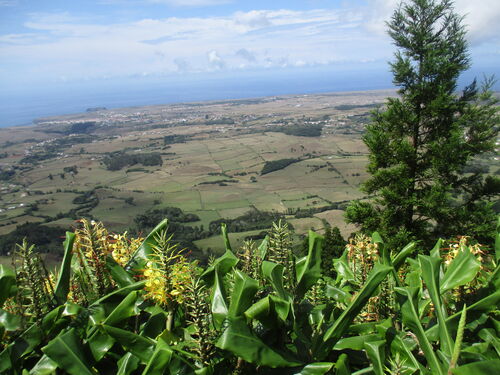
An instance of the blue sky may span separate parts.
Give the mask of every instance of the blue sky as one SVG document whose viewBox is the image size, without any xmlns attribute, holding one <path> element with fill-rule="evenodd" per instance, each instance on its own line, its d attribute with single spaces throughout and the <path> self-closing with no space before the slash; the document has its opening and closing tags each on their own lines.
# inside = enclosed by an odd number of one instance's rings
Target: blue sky
<svg viewBox="0 0 500 375">
<path fill-rule="evenodd" d="M 303 72 L 330 67 L 341 72 L 351 69 L 379 69 L 387 71 L 387 61 L 391 59 L 393 48 L 385 30 L 384 23 L 390 16 L 398 0 L 379 0 L 329 1 L 323 0 L 285 1 L 177 0 L 101 0 L 97 1 L 67 0 L 0 0 L 0 82 L 3 90 L 50 85 L 69 85 L 80 82 L 88 83 L 127 79 L 183 79 L 187 77 L 212 77 L 290 70 L 299 75 Z M 496 73 L 500 64 L 500 0 L 458 0 L 455 5 L 458 12 L 468 15 L 466 19 L 469 29 L 470 50 L 477 72 Z"/>
</svg>

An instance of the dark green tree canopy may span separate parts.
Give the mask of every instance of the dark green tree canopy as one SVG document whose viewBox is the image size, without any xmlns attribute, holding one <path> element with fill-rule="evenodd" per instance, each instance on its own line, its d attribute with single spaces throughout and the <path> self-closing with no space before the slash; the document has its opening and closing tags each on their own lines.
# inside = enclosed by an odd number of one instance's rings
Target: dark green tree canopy
<svg viewBox="0 0 500 375">
<path fill-rule="evenodd" d="M 462 17 L 454 13 L 452 1 L 412 0 L 401 4 L 388 23 L 388 31 L 397 49 L 394 60 L 390 65 L 393 73 L 393 83 L 399 88 L 397 97 L 388 99 L 385 110 L 375 113 L 371 124 L 367 127 L 364 141 L 370 152 L 368 170 L 372 177 L 363 185 L 363 190 L 374 198 L 371 202 L 353 202 L 348 208 L 346 215 L 348 222 L 360 224 L 364 230 L 380 230 L 395 246 L 413 238 L 432 240 L 439 236 L 468 234 L 487 239 L 494 227 L 494 217 L 489 199 L 499 193 L 499 179 L 479 173 L 463 173 L 469 163 L 493 150 L 499 121 L 495 98 L 489 90 L 494 81 L 486 79 L 481 88 L 474 81 L 457 96 L 457 81 L 461 73 L 471 65 L 467 49 L 466 32 Z"/>
</svg>

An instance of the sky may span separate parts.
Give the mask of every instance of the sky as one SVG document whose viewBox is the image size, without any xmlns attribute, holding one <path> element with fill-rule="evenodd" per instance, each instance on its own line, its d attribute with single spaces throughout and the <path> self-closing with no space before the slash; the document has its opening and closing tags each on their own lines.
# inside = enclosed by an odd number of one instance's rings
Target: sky
<svg viewBox="0 0 500 375">
<path fill-rule="evenodd" d="M 175 0 L 0 0 L 0 92 L 7 93 L 42 88 L 76 87 L 80 85 L 97 86 L 107 82 L 206 79 L 221 77 L 250 77 L 254 74 L 261 76 L 287 70 L 297 76 L 324 71 L 354 74 L 358 71 L 372 71 L 387 75 L 387 62 L 393 56 L 394 48 L 386 32 L 385 23 L 398 3 L 398 0 L 354 0 L 350 1 L 320 0 L 289 1 Z M 474 73 L 498 74 L 500 64 L 500 0 L 456 0 L 456 11 L 465 14 Z"/>
</svg>

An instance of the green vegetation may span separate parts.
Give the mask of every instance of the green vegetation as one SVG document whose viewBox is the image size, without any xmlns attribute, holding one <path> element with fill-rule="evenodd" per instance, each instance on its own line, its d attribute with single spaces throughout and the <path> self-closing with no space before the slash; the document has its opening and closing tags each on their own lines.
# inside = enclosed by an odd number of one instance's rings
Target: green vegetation
<svg viewBox="0 0 500 375">
<path fill-rule="evenodd" d="M 163 137 L 164 146 L 165 145 L 169 145 L 179 143 L 185 143 L 190 137 L 185 135 L 181 135 L 175 134 L 173 135 L 168 135 Z"/>
<path fill-rule="evenodd" d="M 281 159 L 270 161 L 266 161 L 260 173 L 262 175 L 263 175 L 279 170 L 283 169 L 292 164 L 301 161 L 300 159 L 290 158 L 286 158 L 288 159 Z"/>
<path fill-rule="evenodd" d="M 243 215 L 237 217 L 233 219 L 227 219 L 223 218 L 210 222 L 208 229 L 212 234 L 219 234 L 222 223 L 231 232 L 243 232 L 268 228 L 275 221 L 282 217 L 283 215 L 273 212 L 260 211 L 255 209 L 249 211 Z"/>
<path fill-rule="evenodd" d="M 307 252 L 304 256 L 295 255 L 291 248 L 289 227 L 280 221 L 273 224 L 268 236 L 259 244 L 247 240 L 240 249 L 233 249 L 224 226 L 220 232 L 227 251 L 204 268 L 187 258 L 172 241 L 165 219 L 144 239 L 109 234 L 102 224 L 83 220 L 75 233 L 66 233 L 64 260 L 57 274 L 48 273 L 40 257 L 26 241 L 17 248 L 14 270 L 0 264 L 1 352 L 0 370 L 2 374 L 35 373 L 101 374 L 105 373 L 150 374 L 178 373 L 187 374 L 364 374 L 493 374 L 500 363 L 497 350 L 498 330 L 496 307 L 500 301 L 498 262 L 500 258 L 500 243 L 497 239 L 496 255 L 465 236 L 457 241 L 439 241 L 429 254 L 412 258 L 417 245 L 411 242 L 401 249 L 390 251 L 377 232 L 370 237 L 358 234 L 346 247 L 341 256 L 332 260 L 336 279 L 327 276 L 332 266 L 323 262 L 324 239 L 313 232 L 309 232 Z"/>
<path fill-rule="evenodd" d="M 28 243 L 35 245 L 37 250 L 44 253 L 61 254 L 61 250 L 60 246 L 61 240 L 64 236 L 65 230 L 59 227 L 51 227 L 37 223 L 25 223 L 27 224 L 18 225 L 14 230 L 9 233 L 4 235 L 0 235 L 0 255 L 5 255 L 12 254 L 16 248 L 16 244 L 22 243 L 25 238 Z"/>
<path fill-rule="evenodd" d="M 381 106 L 378 104 L 364 104 L 360 105 L 356 104 L 344 104 L 342 105 L 335 106 L 335 109 L 343 111 L 349 111 L 353 109 L 366 108 L 377 108 Z"/>
<path fill-rule="evenodd" d="M 489 89 L 493 81 L 487 80 L 479 90 L 474 80 L 458 97 L 455 92 L 459 75 L 470 66 L 462 18 L 453 11 L 452 1 L 415 0 L 404 5 L 395 12 L 389 25 L 389 33 L 398 49 L 395 59 L 391 64 L 395 84 L 399 87 L 399 97 L 389 99 L 385 110 L 376 113 L 364 136 L 364 141 L 370 152 L 368 171 L 372 177 L 363 184 L 363 191 L 375 197 L 373 202 L 355 202 L 347 209 L 347 220 L 360 225 L 367 232 L 377 229 L 398 246 L 418 237 L 428 244 L 439 237 L 447 237 L 460 233 L 474 233 L 480 241 L 487 242 L 494 230 L 495 218 L 489 200 L 497 198 L 500 191 L 500 178 L 479 173 L 464 173 L 464 169 L 478 156 L 494 150 L 499 120 L 497 100 Z"/>
<path fill-rule="evenodd" d="M 270 131 L 279 132 L 289 135 L 293 136 L 310 137 L 319 137 L 322 133 L 323 125 L 319 124 L 295 124 L 293 125 L 289 125 L 274 127 L 270 129 Z"/>
<path fill-rule="evenodd" d="M 111 171 L 116 171 L 120 170 L 125 167 L 140 164 L 144 166 L 160 166 L 163 164 L 161 154 L 156 152 L 154 153 L 143 153 L 131 154 L 121 151 L 118 152 L 110 153 L 102 160 L 107 169 Z"/>
</svg>

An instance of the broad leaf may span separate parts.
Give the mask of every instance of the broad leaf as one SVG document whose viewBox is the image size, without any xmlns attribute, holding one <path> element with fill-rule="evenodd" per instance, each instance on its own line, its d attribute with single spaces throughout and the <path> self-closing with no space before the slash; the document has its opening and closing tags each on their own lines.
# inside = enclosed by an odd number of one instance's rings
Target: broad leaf
<svg viewBox="0 0 500 375">
<path fill-rule="evenodd" d="M 283 283 L 283 275 L 284 269 L 283 265 L 267 261 L 263 261 L 261 268 L 262 268 L 262 273 L 264 277 L 271 285 L 276 293 L 280 298 L 285 299 L 289 298 L 289 294 L 285 290 Z"/>
<path fill-rule="evenodd" d="M 415 242 L 411 242 L 405 246 L 396 256 L 392 258 L 392 263 L 395 270 L 398 270 L 401 266 L 405 262 L 406 258 L 414 252 L 416 248 L 416 244 Z"/>
<path fill-rule="evenodd" d="M 137 369 L 140 363 L 140 359 L 132 354 L 133 353 L 128 352 L 118 361 L 118 368 L 117 375 L 129 375 Z"/>
<path fill-rule="evenodd" d="M 272 349 L 253 334 L 243 318 L 237 318 L 226 320 L 226 328 L 216 344 L 220 349 L 227 350 L 248 362 L 261 366 L 268 366 L 272 368 L 281 367 L 292 367 L 300 365 L 300 362 L 292 359 L 288 359 L 283 355 Z"/>
<path fill-rule="evenodd" d="M 154 351 L 142 374 L 143 375 L 162 375 L 169 363 L 172 357 L 172 350 L 164 341 L 160 339 L 158 341 Z"/>
<path fill-rule="evenodd" d="M 67 372 L 74 375 L 92 375 L 97 373 L 92 368 L 87 359 L 83 350 L 83 346 L 74 329 L 70 329 L 69 331 L 61 335 L 59 335 L 48 343 L 42 350 L 48 357 L 58 364 L 58 366 Z"/>
<path fill-rule="evenodd" d="M 449 290 L 465 284 L 473 280 L 481 268 L 481 264 L 471 252 L 468 247 L 462 247 L 455 258 L 450 264 L 447 269 L 441 282 L 440 288 L 440 292 L 444 293 Z"/>
<path fill-rule="evenodd" d="M 136 301 L 140 295 L 140 291 L 131 291 L 118 305 L 106 318 L 103 323 L 107 325 L 115 325 L 120 322 L 133 316 L 137 315 L 138 311 L 136 307 Z"/>
<path fill-rule="evenodd" d="M 374 293 L 379 284 L 384 280 L 387 275 L 393 268 L 377 263 L 370 273 L 366 282 L 347 308 L 332 325 L 325 334 L 323 339 L 326 347 L 332 348 L 348 329 L 350 324 L 359 313 Z"/>
<path fill-rule="evenodd" d="M 139 358 L 143 363 L 148 363 L 154 351 L 156 343 L 152 340 L 148 338 L 138 335 L 129 331 L 109 326 L 103 325 L 103 329 L 112 337 L 122 346 L 128 351 Z"/>
<path fill-rule="evenodd" d="M 240 315 L 252 305 L 252 299 L 254 296 L 258 289 L 258 282 L 245 274 L 238 270 L 234 270 L 234 285 L 233 290 L 231 296 L 231 302 L 229 308 L 228 315 L 231 317 L 235 317 Z"/>
<path fill-rule="evenodd" d="M 21 317 L 8 312 L 2 309 L 0 309 L 0 326 L 1 328 L 2 326 L 5 331 L 15 331 L 21 328 Z"/>
<path fill-rule="evenodd" d="M 56 299 L 59 304 L 63 304 L 66 302 L 69 291 L 71 271 L 71 263 L 73 251 L 73 245 L 75 238 L 75 234 L 70 232 L 66 232 L 66 238 L 63 244 L 64 248 L 64 255 L 62 263 L 59 272 L 59 276 L 56 285 L 54 294 Z"/>
<path fill-rule="evenodd" d="M 40 359 L 30 371 L 29 374 L 32 375 L 53 375 L 58 367 L 57 363 L 44 354 Z"/>
<path fill-rule="evenodd" d="M 493 360 L 489 360 L 477 362 L 472 363 L 461 366 L 452 370 L 452 374 L 457 375 L 491 375 L 497 373 L 500 368 L 500 359 L 495 359 Z"/>
<path fill-rule="evenodd" d="M 361 350 L 365 349 L 365 343 L 375 341 L 379 341 L 381 337 L 377 334 L 371 334 L 369 335 L 360 335 L 349 337 L 343 338 L 338 341 L 333 348 L 333 350 L 342 350 L 346 349 L 357 350 Z"/>
<path fill-rule="evenodd" d="M 114 260 L 112 256 L 106 256 L 106 266 L 110 273 L 113 279 L 120 288 L 133 284 L 135 281 L 131 275 L 119 264 Z"/>
<path fill-rule="evenodd" d="M 368 356 L 372 364 L 373 372 L 377 375 L 384 375 L 385 352 L 385 348 L 386 340 L 380 340 L 378 341 L 371 341 L 365 342 L 365 349 Z"/>
<path fill-rule="evenodd" d="M 10 268 L 0 263 L 0 307 L 2 307 L 6 299 L 12 296 L 15 292 L 16 277 L 14 271 Z"/>
<path fill-rule="evenodd" d="M 321 276 L 321 253 L 323 240 L 323 237 L 310 230 L 308 236 L 308 253 L 306 257 L 305 263 L 301 264 L 299 268 L 298 264 L 296 268 L 297 284 L 296 293 L 299 299 L 314 285 Z"/>
<path fill-rule="evenodd" d="M 222 277 L 220 277 L 218 272 L 215 272 L 215 277 L 214 284 L 212 289 L 211 298 L 211 310 L 215 325 L 219 328 L 222 324 L 222 323 L 226 318 L 228 313 L 228 309 L 226 300 L 225 289 L 222 281 Z"/>
<path fill-rule="evenodd" d="M 134 253 L 125 268 L 127 271 L 132 272 L 138 274 L 144 267 L 152 252 L 152 247 L 158 244 L 156 238 L 159 233 L 167 229 L 168 225 L 168 220 L 164 219 L 150 232 L 141 245 Z"/>
<path fill-rule="evenodd" d="M 429 341 L 421 324 L 417 308 L 417 303 L 418 289 L 416 288 L 404 287 L 406 288 L 395 288 L 396 293 L 397 293 L 402 314 L 403 322 L 417 338 L 421 348 L 433 373 L 444 375 L 445 373 L 440 364 L 435 354 L 434 349 Z"/>
<path fill-rule="evenodd" d="M 340 355 L 336 363 L 335 364 L 335 374 L 338 375 L 351 375 L 351 372 L 348 365 L 348 357 L 346 353 Z"/>
<path fill-rule="evenodd" d="M 301 373 L 297 373 L 294 375 L 321 375 L 325 374 L 329 371 L 331 370 L 335 363 L 329 362 L 318 362 L 316 363 L 312 363 L 304 367 L 300 372 Z"/>
<path fill-rule="evenodd" d="M 439 277 L 441 261 L 440 257 L 435 258 L 435 257 L 419 255 L 418 258 L 422 271 L 422 278 L 425 283 L 430 296 L 435 308 L 438 320 L 441 349 L 448 357 L 451 357 L 454 345 L 446 323 L 446 314 L 445 307 L 441 300 L 440 285 L 440 281 Z"/>
</svg>

